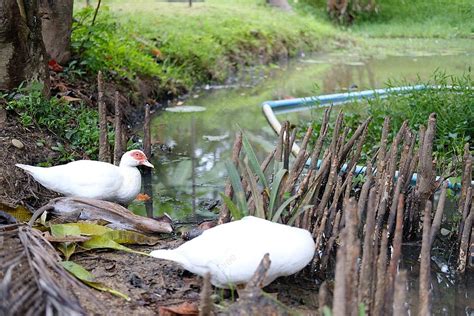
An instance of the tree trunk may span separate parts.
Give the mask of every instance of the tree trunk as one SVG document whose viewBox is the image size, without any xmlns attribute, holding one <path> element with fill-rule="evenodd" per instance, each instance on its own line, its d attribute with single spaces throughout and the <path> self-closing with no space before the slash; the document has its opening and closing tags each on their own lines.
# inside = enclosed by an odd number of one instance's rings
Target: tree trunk
<svg viewBox="0 0 474 316">
<path fill-rule="evenodd" d="M 50 59 L 53 59 L 60 64 L 66 63 L 70 58 L 70 43 L 72 27 L 73 0 L 39 0 L 40 6 L 40 14 L 42 21 L 42 34 L 45 47 Z"/>
<path fill-rule="evenodd" d="M 41 20 L 38 14 L 38 4 L 37 0 L 2 0 L 0 3 L 0 89 L 7 90 L 17 87 L 24 81 L 38 81 L 44 84 L 44 91 L 46 95 L 49 91 L 49 74 L 45 57 L 45 51 L 41 31 Z"/>
<path fill-rule="evenodd" d="M 289 4 L 287 0 L 267 0 L 267 3 L 271 5 L 272 6 L 279 8 L 286 11 L 291 11 L 292 9 L 292 8 Z"/>
</svg>

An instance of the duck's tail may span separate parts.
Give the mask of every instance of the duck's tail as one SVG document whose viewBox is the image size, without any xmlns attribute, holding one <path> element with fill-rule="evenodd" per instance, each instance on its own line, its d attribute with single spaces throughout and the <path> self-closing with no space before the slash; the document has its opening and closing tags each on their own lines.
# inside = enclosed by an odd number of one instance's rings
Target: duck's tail
<svg viewBox="0 0 474 316">
<path fill-rule="evenodd" d="M 162 259 L 173 261 L 184 265 L 188 262 L 187 261 L 180 253 L 175 250 L 166 250 L 163 249 L 159 250 L 151 251 L 150 256 L 157 258 Z"/>
<path fill-rule="evenodd" d="M 38 170 L 38 167 L 30 166 L 31 165 L 20 164 L 16 164 L 16 166 L 22 169 L 28 173 L 30 174 L 34 174 L 35 171 Z"/>
</svg>

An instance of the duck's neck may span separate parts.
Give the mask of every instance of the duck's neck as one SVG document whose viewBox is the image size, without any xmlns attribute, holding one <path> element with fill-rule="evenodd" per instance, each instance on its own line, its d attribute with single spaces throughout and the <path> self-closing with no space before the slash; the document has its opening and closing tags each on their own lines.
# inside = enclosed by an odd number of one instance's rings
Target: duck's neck
<svg viewBox="0 0 474 316">
<path fill-rule="evenodd" d="M 133 167 L 125 165 L 120 164 L 119 169 L 122 176 L 123 180 L 122 184 L 118 192 L 119 199 L 121 200 L 121 203 L 127 204 L 131 202 L 137 196 L 140 191 L 141 187 L 141 176 L 140 172 L 137 167 Z"/>
</svg>

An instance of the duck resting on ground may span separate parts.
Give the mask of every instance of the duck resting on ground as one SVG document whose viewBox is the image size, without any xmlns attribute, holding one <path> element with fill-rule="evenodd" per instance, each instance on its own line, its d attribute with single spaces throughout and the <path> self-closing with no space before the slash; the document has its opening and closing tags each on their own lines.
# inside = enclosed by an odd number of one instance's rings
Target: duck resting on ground
<svg viewBox="0 0 474 316">
<path fill-rule="evenodd" d="M 179 263 L 183 268 L 193 273 L 203 276 L 209 271 L 211 278 L 211 282 L 214 286 L 222 288 L 246 284 L 250 280 L 264 255 L 269 252 L 271 264 L 264 281 L 264 286 L 269 284 L 278 277 L 291 275 L 301 270 L 312 260 L 315 250 L 315 244 L 311 235 L 307 230 L 272 222 L 252 216 L 247 216 L 240 220 L 216 226 L 205 231 L 199 236 L 172 250 L 153 250 L 150 255 L 157 258 L 169 260 Z"/>
<path fill-rule="evenodd" d="M 125 153 L 122 157 L 119 166 L 104 162 L 88 160 L 81 160 L 68 163 L 68 164 L 44 168 L 21 164 L 16 164 L 16 166 L 24 170 L 45 187 L 51 190 L 62 194 L 66 196 L 71 196 L 96 199 L 110 201 L 126 205 L 133 201 L 140 191 L 141 187 L 141 176 L 140 172 L 136 167 L 141 165 L 154 168 L 142 151 L 138 150 L 133 150 Z"/>
</svg>

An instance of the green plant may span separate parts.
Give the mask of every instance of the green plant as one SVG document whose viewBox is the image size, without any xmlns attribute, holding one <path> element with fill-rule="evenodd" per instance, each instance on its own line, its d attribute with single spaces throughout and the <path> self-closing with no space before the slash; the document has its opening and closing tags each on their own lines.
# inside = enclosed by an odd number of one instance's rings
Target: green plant
<svg viewBox="0 0 474 316">
<path fill-rule="evenodd" d="M 368 99 L 365 104 L 359 102 L 352 108 L 363 108 L 358 111 L 344 111 L 344 119 L 347 126 L 351 128 L 350 137 L 356 128 L 366 117 L 371 116 L 372 120 L 369 127 L 366 141 L 363 146 L 362 162 L 372 153 L 378 149 L 384 119 L 388 116 L 391 117 L 389 140 L 393 138 L 405 120 L 408 120 L 411 130 L 418 131 L 421 125 L 426 125 L 426 118 L 433 112 L 437 114 L 437 127 L 434 145 L 434 155 L 438 163 L 438 173 L 460 167 L 460 161 L 452 158 L 462 156 L 464 144 L 471 141 L 474 137 L 474 87 L 474 82 L 469 72 L 460 77 L 450 76 L 440 72 L 436 72 L 430 81 L 416 83 L 425 85 L 429 88 L 401 94 L 393 92 L 382 98 Z M 408 83 L 391 81 L 387 84 L 387 88 L 410 85 Z M 318 132 L 321 124 L 320 120 L 313 120 L 312 127 Z M 334 122 L 330 123 L 332 130 Z"/>
<path fill-rule="evenodd" d="M 15 111 L 19 116 L 21 125 L 30 126 L 37 124 L 40 128 L 46 128 L 69 143 L 70 147 L 66 149 L 63 144 L 59 143 L 51 148 L 61 154 L 60 161 L 64 162 L 73 160 L 76 157 L 70 152 L 79 151 L 83 152 L 88 156 L 93 159 L 97 158 L 99 133 L 98 124 L 98 112 L 83 105 L 73 105 L 64 100 L 53 97 L 49 99 L 44 97 L 41 91 L 43 87 L 39 84 L 33 84 L 27 88 L 21 87 L 7 97 L 7 109 Z M 108 134 L 111 145 L 113 142 L 114 136 L 111 129 Z"/>
<path fill-rule="evenodd" d="M 224 202 L 229 209 L 234 219 L 239 219 L 247 215 L 252 215 L 275 222 L 281 221 L 284 214 L 289 225 L 292 225 L 296 218 L 301 213 L 298 208 L 294 208 L 295 212 L 291 214 L 284 213 L 290 204 L 300 197 L 298 194 L 292 195 L 285 191 L 285 185 L 288 174 L 288 170 L 284 169 L 282 163 L 275 159 L 274 162 L 274 173 L 267 179 L 264 172 L 261 167 L 250 143 L 244 134 L 242 140 L 245 157 L 239 160 L 239 169 L 230 161 L 225 162 L 229 178 L 233 188 L 234 192 L 235 203 L 228 197 L 223 194 L 221 196 Z M 247 192 L 251 193 L 253 204 L 247 200 Z M 245 179 L 248 185 L 245 189 L 242 185 L 241 178 Z"/>
<path fill-rule="evenodd" d="M 87 7 L 76 12 L 72 36 L 72 49 L 81 61 L 79 66 L 83 66 L 90 72 L 95 73 L 100 70 L 107 71 L 111 74 L 115 75 L 119 78 L 126 78 L 132 81 L 139 75 L 144 76 L 154 76 L 166 79 L 167 75 L 163 71 L 162 67 L 150 52 L 151 49 L 135 38 L 127 26 L 117 23 L 107 7 L 102 7 L 93 26 L 92 21 L 94 11 L 92 7 Z M 73 61 L 66 70 L 73 71 L 77 68 Z"/>
</svg>

